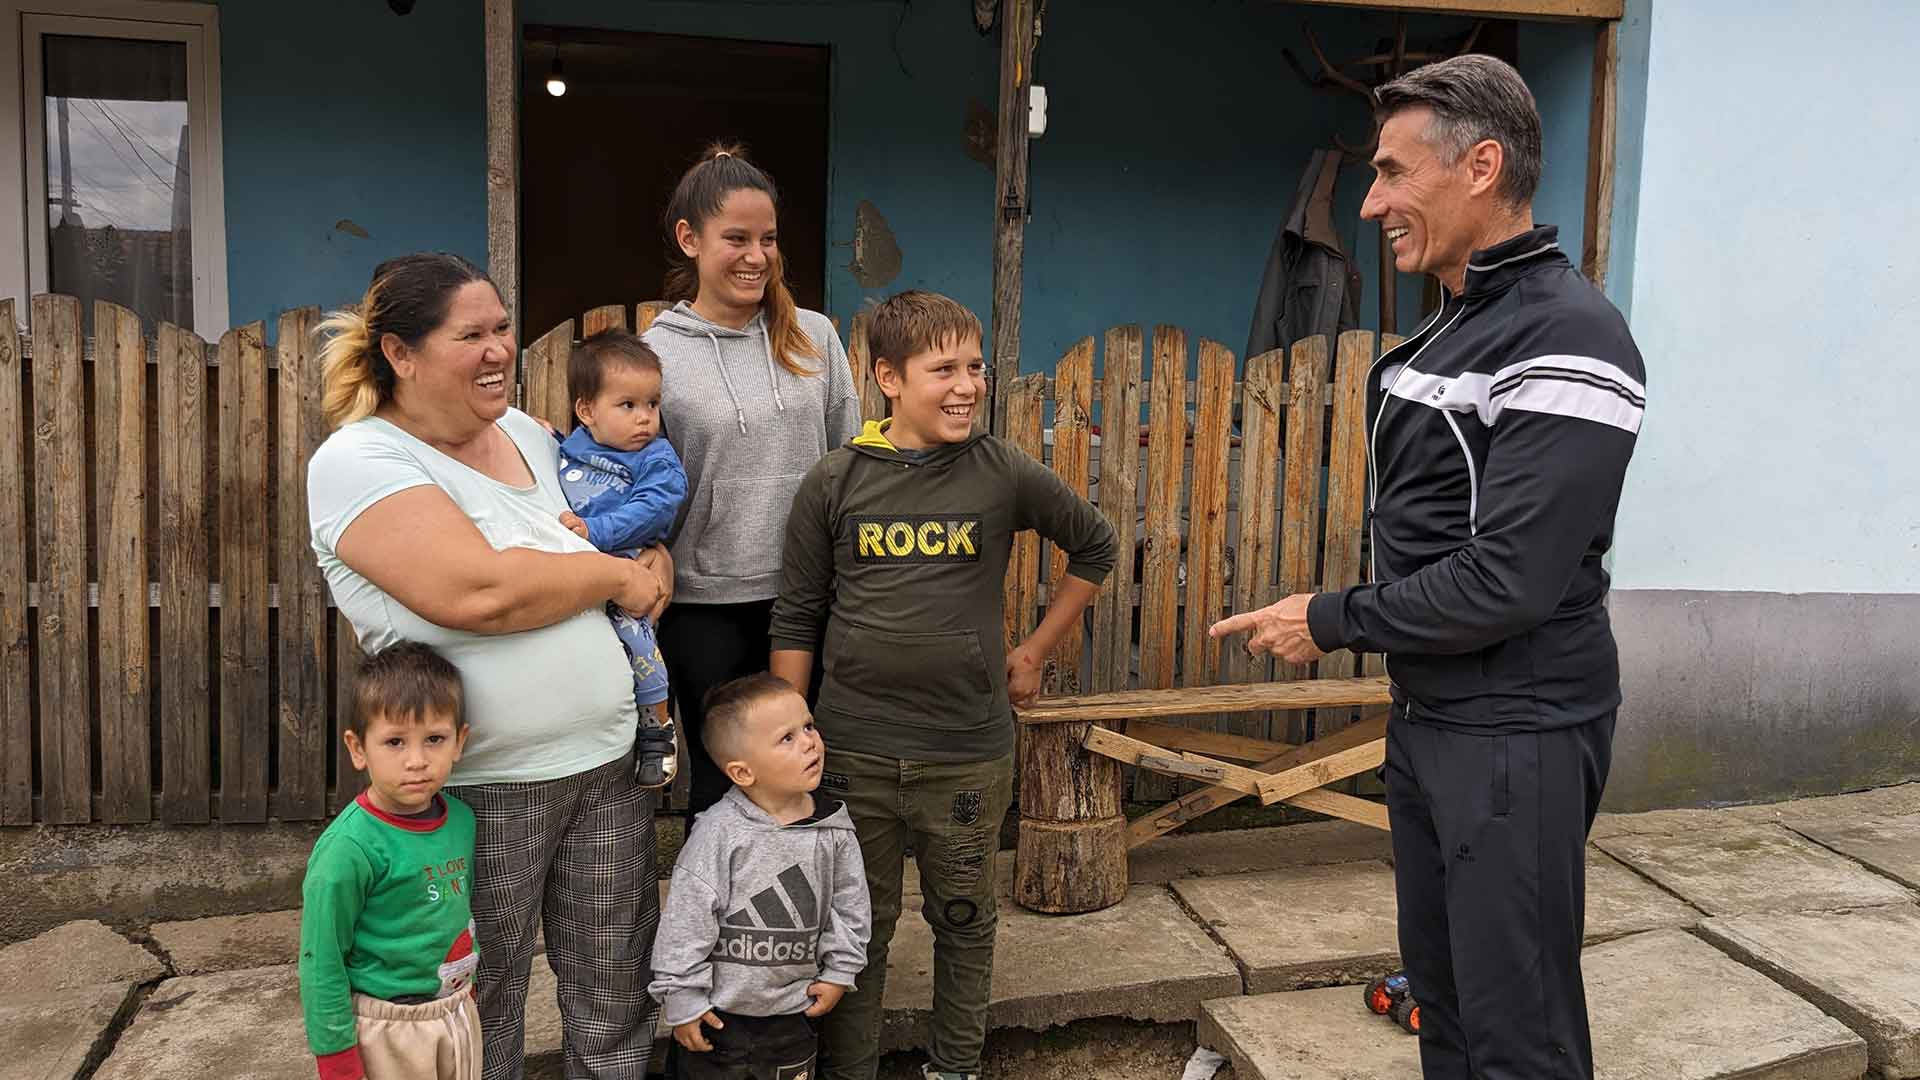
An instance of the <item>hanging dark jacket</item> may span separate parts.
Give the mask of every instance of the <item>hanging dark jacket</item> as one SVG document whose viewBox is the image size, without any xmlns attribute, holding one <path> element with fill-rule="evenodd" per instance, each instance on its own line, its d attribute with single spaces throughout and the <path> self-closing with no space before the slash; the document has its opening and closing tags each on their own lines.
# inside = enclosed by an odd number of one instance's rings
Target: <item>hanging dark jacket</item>
<svg viewBox="0 0 1920 1080">
<path fill-rule="evenodd" d="M 1417 720 L 1478 732 L 1538 731 L 1581 724 L 1615 710 L 1620 700 L 1617 652 L 1605 605 L 1610 580 L 1604 567 L 1624 478 L 1646 405 L 1643 362 L 1623 317 L 1561 254 L 1554 227 L 1539 227 L 1470 257 L 1461 295 L 1444 293 L 1444 304 L 1419 332 L 1375 361 L 1367 387 L 1373 583 L 1314 597 L 1307 612 L 1312 637 L 1319 648 L 1385 652 L 1394 692 Z"/>
<path fill-rule="evenodd" d="M 1310 336 L 1327 336 L 1358 328 L 1358 286 L 1346 257 L 1331 237 L 1317 236 L 1309 224 L 1309 207 L 1324 170 L 1338 170 L 1341 161 L 1336 151 L 1316 151 L 1298 186 L 1287 217 L 1272 246 L 1256 301 L 1244 358 L 1250 358 Z"/>
</svg>

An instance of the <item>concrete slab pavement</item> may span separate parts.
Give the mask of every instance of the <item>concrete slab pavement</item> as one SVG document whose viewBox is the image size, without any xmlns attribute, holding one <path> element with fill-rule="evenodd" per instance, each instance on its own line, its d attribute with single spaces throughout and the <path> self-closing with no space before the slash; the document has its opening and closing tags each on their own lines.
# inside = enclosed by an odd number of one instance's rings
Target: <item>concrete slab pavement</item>
<svg viewBox="0 0 1920 1080">
<path fill-rule="evenodd" d="M 1912 888 L 1920 889 L 1920 814 L 1876 820 L 1797 819 L 1790 827 L 1823 846 L 1832 849 Z"/>
<path fill-rule="evenodd" d="M 95 1076 L 95 1080 L 152 1080 L 164 1077 L 194 1077 L 216 1073 L 227 1080 L 313 1080 L 315 1065 L 306 1040 L 295 967 L 289 966 L 245 969 L 165 980 L 144 1002 Z"/>
<path fill-rule="evenodd" d="M 99 1061 L 110 1048 L 110 1033 L 121 1011 L 132 1002 L 137 987 L 130 983 L 114 983 L 23 995 L 0 1002 L 0 1073 L 14 1080 L 73 1080 Z"/>
<path fill-rule="evenodd" d="M 1710 915 L 1730 915 L 1761 911 L 1831 910 L 1912 902 L 1914 892 L 1776 825 L 1760 824 L 1671 835 L 1614 836 L 1596 841 L 1599 847 Z"/>
<path fill-rule="evenodd" d="M 1920 1076 L 1920 969 L 1911 960 L 1920 954 L 1920 908 L 1904 905 L 1839 912 L 1771 913 L 1709 919 L 1699 928 L 1702 935 L 1736 958 L 1760 970 L 1842 1022 L 1866 1040 L 1874 1070 L 1881 1080 L 1906 1080 Z"/>
<path fill-rule="evenodd" d="M 1583 956 L 1597 1077 L 1609 1080 L 1857 1080 L 1867 1066 L 1867 1046 L 1858 1036 L 1808 1003 L 1684 931 L 1663 929 L 1590 947 Z M 1239 1080 L 1398 1080 L 1419 1074 L 1417 1042 L 1387 1020 L 1367 1012 L 1356 987 L 1340 987 L 1225 999 L 1204 1004 L 1199 1041 L 1229 1055 Z M 1709 999 L 1726 1007 L 1704 1007 Z"/>
<path fill-rule="evenodd" d="M 32 938 L 0 949 L 0 994 L 12 996 L 119 983 L 137 984 L 160 979 L 166 969 L 158 957 L 99 922 L 88 920 L 67 923 Z"/>
<path fill-rule="evenodd" d="M 1175 880 L 1171 887 L 1207 928 L 1224 942 L 1244 971 L 1249 994 L 1361 982 L 1398 966 L 1393 870 L 1384 862 L 1368 861 L 1283 869 L 1261 873 Z"/>
</svg>

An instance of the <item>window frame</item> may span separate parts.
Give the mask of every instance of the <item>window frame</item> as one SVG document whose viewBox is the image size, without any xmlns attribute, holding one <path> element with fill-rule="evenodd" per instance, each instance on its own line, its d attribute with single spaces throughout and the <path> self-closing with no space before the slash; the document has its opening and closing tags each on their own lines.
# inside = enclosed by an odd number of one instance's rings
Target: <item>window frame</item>
<svg viewBox="0 0 1920 1080">
<path fill-rule="evenodd" d="M 20 147 L 19 169 L 0 169 L 0 296 L 22 300 L 45 291 L 48 277 L 45 218 L 47 193 L 43 54 L 40 43 L 44 35 L 118 38 L 182 43 L 186 45 L 193 268 L 194 333 L 212 341 L 229 328 L 227 261 L 221 120 L 218 9 L 210 4 L 160 0 L 0 0 L 0 70 L 12 66 L 17 78 L 0 78 L 0 146 Z M 24 319 L 24 306 L 15 315 Z"/>
</svg>

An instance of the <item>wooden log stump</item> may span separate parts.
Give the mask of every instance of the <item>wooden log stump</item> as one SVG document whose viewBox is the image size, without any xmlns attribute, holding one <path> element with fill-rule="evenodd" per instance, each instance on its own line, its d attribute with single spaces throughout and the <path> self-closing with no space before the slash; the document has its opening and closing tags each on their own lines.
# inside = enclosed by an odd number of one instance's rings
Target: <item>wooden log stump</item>
<svg viewBox="0 0 1920 1080">
<path fill-rule="evenodd" d="M 1125 897 L 1128 882 L 1127 824 L 1121 812 L 1121 769 L 1116 761 L 1086 751 L 1080 744 L 1091 724 L 1063 723 L 1027 727 L 1021 731 L 1021 792 L 1014 897 L 1025 908 L 1050 914 L 1085 913 L 1113 906 Z"/>
</svg>

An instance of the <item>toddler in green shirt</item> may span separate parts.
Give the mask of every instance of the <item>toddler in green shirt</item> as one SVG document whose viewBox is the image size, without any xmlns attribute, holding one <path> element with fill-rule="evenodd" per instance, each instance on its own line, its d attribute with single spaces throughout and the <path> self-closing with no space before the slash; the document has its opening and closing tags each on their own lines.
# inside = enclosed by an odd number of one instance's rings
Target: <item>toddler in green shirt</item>
<svg viewBox="0 0 1920 1080">
<path fill-rule="evenodd" d="M 480 1080 L 482 1033 L 472 984 L 478 963 L 470 903 L 476 825 L 470 808 L 440 792 L 468 737 L 459 672 L 447 660 L 419 642 L 400 642 L 364 660 L 355 682 L 348 730 L 341 735 L 356 768 L 367 772 L 368 788 L 337 816 L 314 845 L 306 871 L 298 969 L 307 1036 L 322 1080 Z"/>
</svg>

